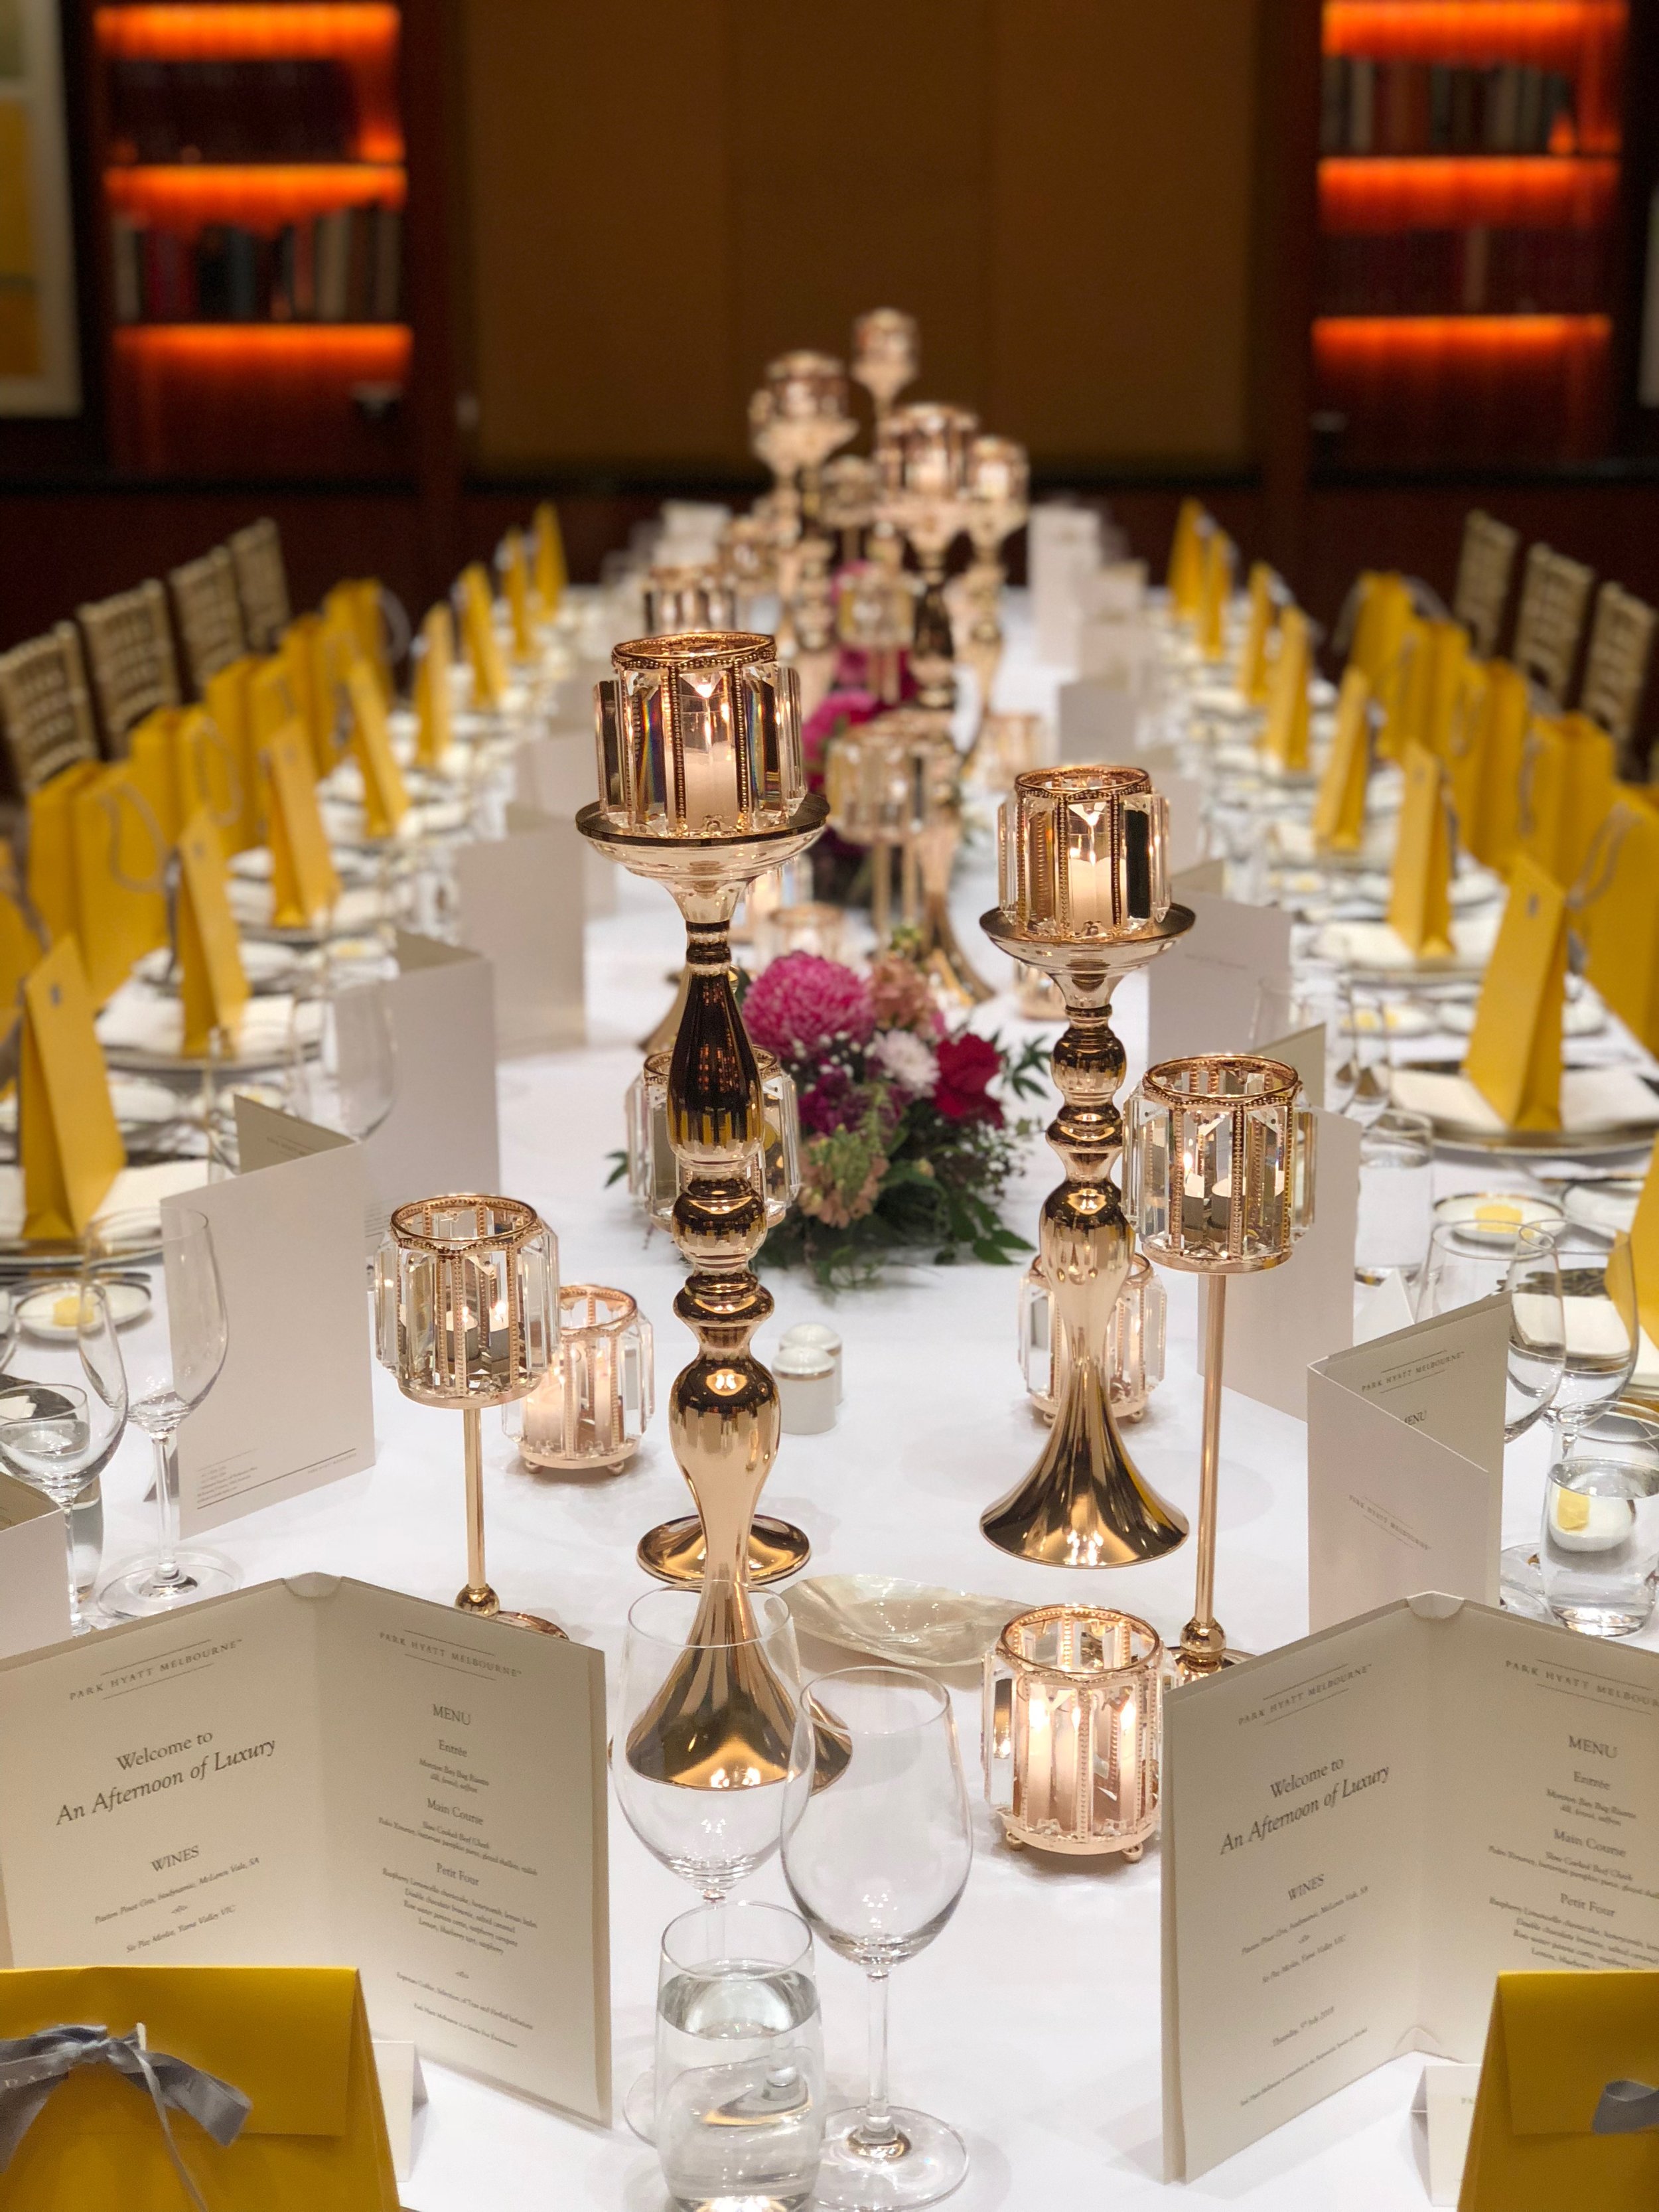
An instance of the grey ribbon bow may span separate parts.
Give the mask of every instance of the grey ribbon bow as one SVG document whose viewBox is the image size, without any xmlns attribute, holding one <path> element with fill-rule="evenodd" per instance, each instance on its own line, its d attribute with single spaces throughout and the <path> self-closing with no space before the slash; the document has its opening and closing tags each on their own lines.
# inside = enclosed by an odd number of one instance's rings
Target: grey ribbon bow
<svg viewBox="0 0 1659 2212">
<path fill-rule="evenodd" d="M 1659 2129 L 1659 2090 L 1631 2080 L 1615 2080 L 1604 2086 L 1592 2123 L 1592 2131 L 1599 2135 L 1615 2135 Z"/>
<path fill-rule="evenodd" d="M 4 2172 L 21 2140 L 54 2090 L 78 2067 L 105 2064 L 149 2094 L 169 2155 L 196 2212 L 208 2210 L 178 2151 L 166 2108 L 186 2112 L 222 2148 L 235 2141 L 251 2109 L 251 2100 L 239 2089 L 174 2057 L 147 2051 L 142 2022 L 129 2037 L 112 2037 L 104 2027 L 64 2025 L 16 2039 L 0 2039 L 0 2173 Z"/>
</svg>

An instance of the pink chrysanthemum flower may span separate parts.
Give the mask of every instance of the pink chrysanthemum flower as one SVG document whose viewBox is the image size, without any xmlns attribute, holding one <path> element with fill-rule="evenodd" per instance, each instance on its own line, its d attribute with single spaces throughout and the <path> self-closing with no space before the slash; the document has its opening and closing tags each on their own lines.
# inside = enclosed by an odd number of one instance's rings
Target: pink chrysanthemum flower
<svg viewBox="0 0 1659 2212">
<path fill-rule="evenodd" d="M 860 975 L 842 964 L 807 952 L 795 952 L 775 960 L 751 985 L 744 1001 L 744 1018 L 753 1043 L 787 1060 L 800 1060 L 820 1051 L 837 1036 L 862 1046 L 873 1033 L 875 1018 L 867 986 Z"/>
</svg>

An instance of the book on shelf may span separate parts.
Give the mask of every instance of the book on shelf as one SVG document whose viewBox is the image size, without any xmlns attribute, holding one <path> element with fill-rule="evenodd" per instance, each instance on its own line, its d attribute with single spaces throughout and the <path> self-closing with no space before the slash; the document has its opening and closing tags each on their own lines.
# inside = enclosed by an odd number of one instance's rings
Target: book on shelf
<svg viewBox="0 0 1659 2212">
<path fill-rule="evenodd" d="M 319 58 L 161 60 L 116 57 L 109 62 L 111 158 L 123 163 L 349 161 L 355 155 L 361 134 L 350 74 L 337 60 Z"/>
<path fill-rule="evenodd" d="M 1404 227 L 1394 230 L 1327 234 L 1320 242 L 1319 312 L 1335 316 L 1584 314 L 1606 311 L 1610 289 L 1608 234 L 1598 229 L 1473 225 L 1456 229 Z"/>
<path fill-rule="evenodd" d="M 1571 153 L 1581 142 L 1574 84 L 1565 74 L 1513 62 L 1480 67 L 1328 53 L 1322 61 L 1321 151 L 1328 155 L 1402 155 L 1440 154 Z"/>
<path fill-rule="evenodd" d="M 399 317 L 402 291 L 402 213 L 384 204 L 340 207 L 264 232 L 234 223 L 205 223 L 191 235 L 118 211 L 112 217 L 112 291 L 116 321 L 124 324 L 164 322 L 395 322 Z"/>
</svg>

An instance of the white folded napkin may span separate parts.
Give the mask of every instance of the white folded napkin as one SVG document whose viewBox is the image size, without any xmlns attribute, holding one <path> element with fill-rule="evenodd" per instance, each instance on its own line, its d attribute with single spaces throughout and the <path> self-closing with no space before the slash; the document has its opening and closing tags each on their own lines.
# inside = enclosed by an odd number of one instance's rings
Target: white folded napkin
<svg viewBox="0 0 1659 2212">
<path fill-rule="evenodd" d="M 93 1218 L 102 1219 L 117 1213 L 156 1207 L 162 1197 L 204 1187 L 208 1179 L 209 1162 L 197 1158 L 125 1169 L 119 1172 Z M 21 1167 L 0 1164 L 0 1237 L 15 1240 L 22 1236 L 25 1216 L 24 1183 Z"/>
<path fill-rule="evenodd" d="M 1482 969 L 1492 955 L 1502 916 L 1501 907 L 1471 915 L 1454 915 L 1451 926 L 1452 955 L 1423 960 L 1411 951 L 1401 938 L 1385 922 L 1341 922 L 1328 924 L 1321 932 L 1316 947 L 1319 957 L 1337 960 L 1354 969 L 1372 972 L 1428 973 Z"/>
<path fill-rule="evenodd" d="M 152 1055 L 160 1059 L 179 1057 L 183 1036 L 184 1012 L 181 1000 L 155 993 L 131 981 L 117 992 L 96 1019 L 100 1042 L 106 1049 Z M 237 1052 L 242 1060 L 266 1054 L 280 1057 L 287 1051 L 293 1026 L 294 1000 L 291 994 L 274 994 L 248 1001 L 237 1030 Z"/>
<path fill-rule="evenodd" d="M 1633 1068 L 1619 1066 L 1565 1070 L 1561 1088 L 1562 1133 L 1570 1135 L 1589 1135 L 1627 1127 L 1659 1127 L 1659 1098 Z M 1492 1135 L 1504 1134 L 1506 1124 L 1465 1076 L 1421 1069 L 1395 1069 L 1391 1081 L 1392 1104 L 1403 1109 L 1426 1115 L 1437 1122 Z"/>
</svg>

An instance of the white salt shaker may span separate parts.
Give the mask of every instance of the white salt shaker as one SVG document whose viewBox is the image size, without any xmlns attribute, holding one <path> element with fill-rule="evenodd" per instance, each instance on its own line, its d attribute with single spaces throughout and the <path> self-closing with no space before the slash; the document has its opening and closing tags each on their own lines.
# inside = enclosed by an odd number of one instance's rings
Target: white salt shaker
<svg viewBox="0 0 1659 2212">
<path fill-rule="evenodd" d="M 791 1343 L 786 1336 L 770 1364 L 779 1390 L 781 1429 L 786 1434 L 813 1434 L 829 1431 L 835 1425 L 836 1413 L 836 1364 L 830 1352 L 819 1345 Z"/>
<path fill-rule="evenodd" d="M 836 1402 L 838 1406 L 844 1399 L 844 1384 L 842 1339 L 838 1334 L 825 1322 L 809 1322 L 793 1325 L 781 1338 L 781 1348 L 811 1346 L 827 1352 L 834 1362 Z"/>
</svg>

